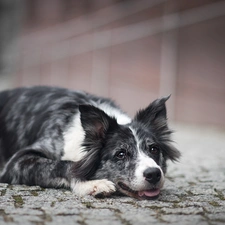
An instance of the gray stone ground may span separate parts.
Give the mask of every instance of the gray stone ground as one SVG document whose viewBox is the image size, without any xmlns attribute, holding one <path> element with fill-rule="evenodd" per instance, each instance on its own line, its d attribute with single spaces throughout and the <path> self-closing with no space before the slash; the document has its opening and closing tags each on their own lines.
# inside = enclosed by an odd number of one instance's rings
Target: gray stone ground
<svg viewBox="0 0 225 225">
<path fill-rule="evenodd" d="M 67 190 L 63 190 L 43 189 L 38 187 L 15 186 L 4 184 L 0 184 L 0 224 L 19 224 L 24 225 L 29 224 L 40 225 L 63 224 L 68 225 L 72 224 L 87 225 L 92 225 L 111 224 L 109 225 L 155 224 L 210 225 L 225 224 L 225 131 L 193 127 L 175 126 L 177 131 L 174 137 L 177 146 L 181 151 L 183 155 L 179 163 L 173 164 L 169 163 L 168 176 L 165 185 L 158 200 L 140 201 L 127 197 L 119 197 L 119 196 L 103 199 L 97 199 L 90 197 L 79 198 Z"/>
</svg>

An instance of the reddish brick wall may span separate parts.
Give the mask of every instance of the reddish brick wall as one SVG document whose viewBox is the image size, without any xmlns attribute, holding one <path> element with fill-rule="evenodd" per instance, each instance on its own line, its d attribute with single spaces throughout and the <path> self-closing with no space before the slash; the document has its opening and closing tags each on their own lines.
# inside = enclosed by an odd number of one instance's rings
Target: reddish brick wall
<svg viewBox="0 0 225 225">
<path fill-rule="evenodd" d="M 40 85 L 55 85 L 88 91 L 113 98 L 119 102 L 127 112 L 132 115 L 139 107 L 143 107 L 162 94 L 173 94 L 169 103 L 169 116 L 176 121 L 215 125 L 223 127 L 225 123 L 224 117 L 225 113 L 225 42 L 225 11 L 216 11 L 215 6 L 219 9 L 224 5 L 222 1 L 189 1 L 185 4 L 180 1 L 156 1 L 155 5 L 150 6 L 150 1 L 141 1 L 124 1 L 120 3 L 112 1 L 105 2 L 104 8 L 97 0 L 94 8 L 77 12 L 72 20 L 66 21 L 73 16 L 68 14 L 66 20 L 57 8 L 53 8 L 59 13 L 54 14 L 55 22 L 43 18 L 38 21 L 41 16 L 36 15 L 34 22 L 27 23 L 20 41 L 20 47 L 14 86 Z M 172 52 L 168 56 L 168 61 L 173 66 L 168 65 L 168 77 L 166 66 L 162 75 L 162 57 L 165 52 L 163 48 L 172 48 Z M 168 40 L 167 44 L 163 45 L 165 34 L 176 39 Z M 166 7 L 166 19 L 162 17 Z M 88 12 L 87 16 L 79 16 Z M 173 46 L 169 46 L 172 40 Z M 59 0 L 59 4 L 63 3 Z"/>
</svg>

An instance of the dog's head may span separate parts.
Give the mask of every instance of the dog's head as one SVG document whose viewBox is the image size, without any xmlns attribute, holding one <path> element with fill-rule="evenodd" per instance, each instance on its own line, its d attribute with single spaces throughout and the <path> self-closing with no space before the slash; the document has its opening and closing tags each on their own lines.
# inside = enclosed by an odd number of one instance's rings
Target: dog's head
<svg viewBox="0 0 225 225">
<path fill-rule="evenodd" d="M 145 109 L 139 111 L 135 116 L 131 123 L 124 125 L 119 125 L 115 119 L 109 116 L 101 110 L 93 106 L 87 105 L 83 105 L 79 107 L 81 115 L 81 121 L 85 134 L 85 139 L 84 146 L 88 152 L 86 156 L 81 160 L 80 175 L 89 179 L 101 179 L 105 178 L 115 183 L 117 190 L 126 195 L 141 199 L 157 197 L 159 194 L 164 182 L 164 177 L 166 170 L 166 161 L 169 159 L 173 161 L 178 159 L 180 155 L 179 151 L 175 147 L 171 145 L 171 138 L 170 140 L 171 131 L 167 125 L 167 119 L 165 103 L 169 97 L 155 100 Z"/>
</svg>

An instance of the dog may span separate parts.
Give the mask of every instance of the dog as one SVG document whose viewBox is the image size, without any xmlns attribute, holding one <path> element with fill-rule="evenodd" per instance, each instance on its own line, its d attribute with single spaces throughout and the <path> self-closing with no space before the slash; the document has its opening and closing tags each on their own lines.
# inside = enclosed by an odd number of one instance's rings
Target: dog
<svg viewBox="0 0 225 225">
<path fill-rule="evenodd" d="M 2 171 L 0 178 L 0 183 L 38 185 L 45 188 L 65 188 L 70 189 L 78 196 L 90 195 L 95 196 L 108 196 L 114 193 L 118 193 L 139 199 L 148 199 L 157 198 L 164 183 L 167 164 L 167 160 L 177 161 L 181 153 L 171 144 L 171 131 L 167 124 L 166 102 L 169 97 L 160 98 L 154 101 L 147 107 L 138 111 L 132 119 L 119 108 L 111 99 L 99 97 L 82 91 L 74 91 L 57 87 L 37 86 L 12 89 L 0 92 L 0 152 L 1 156 L 0 163 Z"/>
</svg>

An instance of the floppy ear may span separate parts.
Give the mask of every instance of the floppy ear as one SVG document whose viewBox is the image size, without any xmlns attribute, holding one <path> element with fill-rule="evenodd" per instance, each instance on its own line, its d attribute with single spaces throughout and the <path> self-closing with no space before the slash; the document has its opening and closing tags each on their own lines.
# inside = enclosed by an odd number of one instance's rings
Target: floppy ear
<svg viewBox="0 0 225 225">
<path fill-rule="evenodd" d="M 139 111 L 136 115 L 134 119 L 134 120 L 139 122 L 143 124 L 145 127 L 150 128 L 155 131 L 161 132 L 163 129 L 167 129 L 167 114 L 165 102 L 169 99 L 170 96 L 168 96 L 154 101 L 146 108 Z"/>
<path fill-rule="evenodd" d="M 79 105 L 80 117 L 82 126 L 86 134 L 86 137 L 90 137 L 93 140 L 101 139 L 105 137 L 106 132 L 111 124 L 117 124 L 116 119 L 109 116 L 103 111 L 91 105 Z"/>
<path fill-rule="evenodd" d="M 72 173 L 76 175 L 76 177 L 80 178 L 81 180 L 88 179 L 93 176 L 98 167 L 100 163 L 101 151 L 103 145 L 103 141 L 107 131 L 113 127 L 118 126 L 116 119 L 109 116 L 103 111 L 91 105 L 79 105 L 80 117 L 82 126 L 85 132 L 85 140 L 83 144 L 87 153 L 80 161 L 74 163 L 73 167 L 71 169 Z"/>
</svg>

